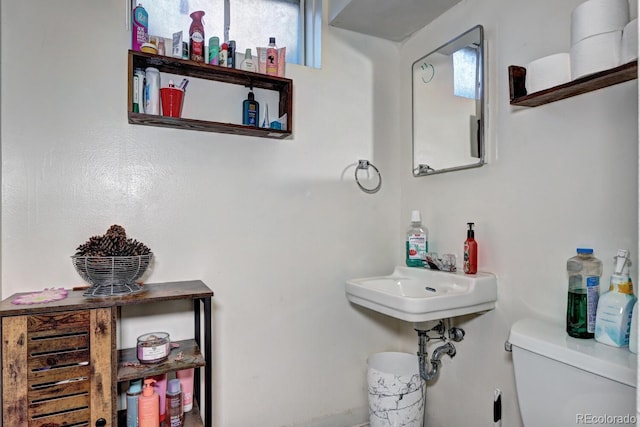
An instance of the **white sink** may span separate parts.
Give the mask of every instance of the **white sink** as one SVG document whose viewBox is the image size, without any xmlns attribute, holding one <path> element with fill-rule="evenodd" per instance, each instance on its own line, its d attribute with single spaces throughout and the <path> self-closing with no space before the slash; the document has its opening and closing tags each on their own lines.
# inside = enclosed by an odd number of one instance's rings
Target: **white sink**
<svg viewBox="0 0 640 427">
<path fill-rule="evenodd" d="M 453 273 L 417 268 L 397 266 L 391 275 L 353 279 L 346 282 L 346 296 L 351 302 L 395 318 L 411 322 L 424 322 L 494 309 L 497 296 L 497 280 L 495 275 L 488 273 L 479 273 L 472 275 L 457 272 Z"/>
</svg>

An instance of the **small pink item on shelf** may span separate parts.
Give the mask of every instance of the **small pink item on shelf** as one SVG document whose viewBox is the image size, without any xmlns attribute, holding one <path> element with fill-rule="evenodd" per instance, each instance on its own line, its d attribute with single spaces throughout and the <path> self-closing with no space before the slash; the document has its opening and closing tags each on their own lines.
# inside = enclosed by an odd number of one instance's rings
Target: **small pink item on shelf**
<svg viewBox="0 0 640 427">
<path fill-rule="evenodd" d="M 46 288 L 42 291 L 36 292 L 19 296 L 12 301 L 13 304 L 20 305 L 27 305 L 51 302 L 61 300 L 66 298 L 68 293 L 66 289 L 60 288 Z"/>
</svg>

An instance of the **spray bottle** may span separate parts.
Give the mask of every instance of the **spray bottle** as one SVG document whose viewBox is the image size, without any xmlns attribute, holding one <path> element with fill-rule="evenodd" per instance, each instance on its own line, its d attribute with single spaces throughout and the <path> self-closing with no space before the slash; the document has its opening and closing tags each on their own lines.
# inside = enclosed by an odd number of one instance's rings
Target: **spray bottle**
<svg viewBox="0 0 640 427">
<path fill-rule="evenodd" d="M 198 62 L 204 62 L 204 55 L 205 33 L 202 18 L 205 14 L 205 11 L 196 11 L 190 14 L 192 21 L 189 31 L 190 43 L 190 60 Z"/>
</svg>

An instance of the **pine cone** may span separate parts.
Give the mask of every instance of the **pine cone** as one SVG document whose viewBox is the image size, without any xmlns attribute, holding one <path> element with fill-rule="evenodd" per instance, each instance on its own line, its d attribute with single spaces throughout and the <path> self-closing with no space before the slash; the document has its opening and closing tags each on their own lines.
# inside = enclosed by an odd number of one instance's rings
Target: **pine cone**
<svg viewBox="0 0 640 427">
<path fill-rule="evenodd" d="M 147 255 L 151 253 L 150 249 L 144 244 L 133 239 L 127 239 L 125 229 L 119 225 L 112 225 L 103 236 L 93 236 L 86 242 L 78 247 L 75 254 L 77 256 L 90 256 L 94 257 L 117 256 L 130 256 Z"/>
</svg>

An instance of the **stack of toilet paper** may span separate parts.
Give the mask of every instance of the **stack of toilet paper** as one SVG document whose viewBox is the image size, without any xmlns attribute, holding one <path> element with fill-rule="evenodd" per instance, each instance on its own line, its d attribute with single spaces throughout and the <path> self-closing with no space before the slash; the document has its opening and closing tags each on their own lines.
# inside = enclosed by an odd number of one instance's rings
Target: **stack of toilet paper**
<svg viewBox="0 0 640 427">
<path fill-rule="evenodd" d="M 528 94 L 566 83 L 571 81 L 570 54 L 565 52 L 563 53 L 558 53 L 537 59 L 525 65 L 526 71 L 525 87 Z"/>
<path fill-rule="evenodd" d="M 571 75 L 572 79 L 615 67 L 621 64 L 623 31 L 629 22 L 629 5 L 628 0 L 587 0 L 579 5 L 572 11 L 571 20 L 571 46 L 570 51 Z M 637 52 L 637 33 L 631 37 L 632 28 L 628 28 L 629 37 L 627 43 L 632 43 L 635 36 Z M 632 49 L 631 45 L 625 49 Z"/>
</svg>

